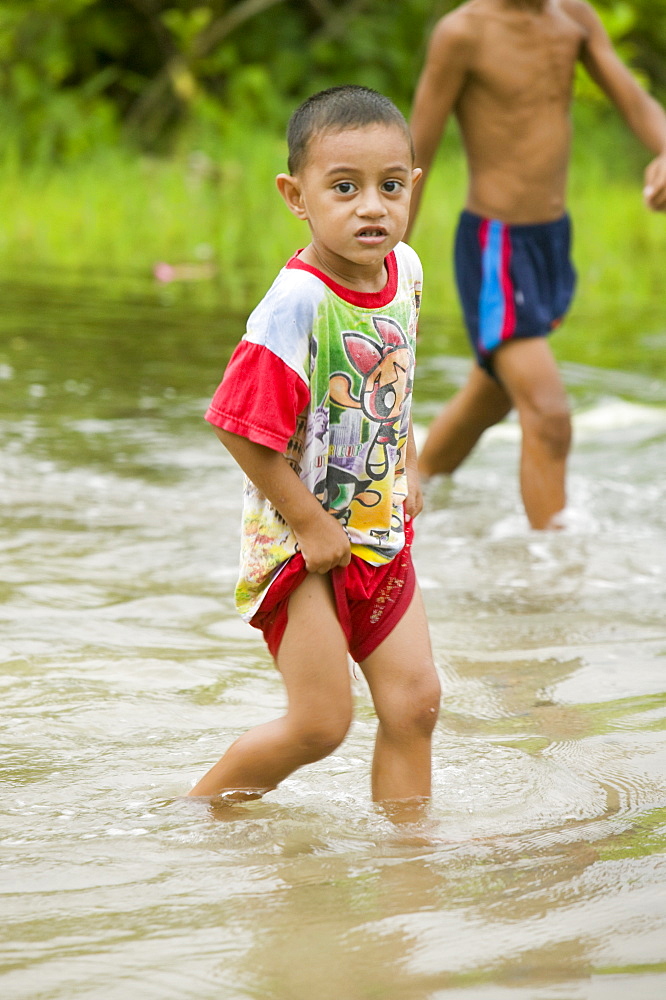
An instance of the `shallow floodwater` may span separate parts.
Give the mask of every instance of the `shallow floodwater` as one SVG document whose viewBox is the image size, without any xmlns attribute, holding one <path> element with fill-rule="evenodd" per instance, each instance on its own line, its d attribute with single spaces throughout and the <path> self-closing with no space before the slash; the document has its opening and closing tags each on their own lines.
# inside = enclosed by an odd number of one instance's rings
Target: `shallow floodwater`
<svg viewBox="0 0 666 1000">
<path fill-rule="evenodd" d="M 444 700 L 434 742 L 434 797 L 428 821 L 396 827 L 369 802 L 369 768 L 375 724 L 366 687 L 356 680 L 357 719 L 335 755 L 294 775 L 264 800 L 220 813 L 183 795 L 239 732 L 282 711 L 281 684 L 257 635 L 237 619 L 232 604 L 238 549 L 240 476 L 201 416 L 241 328 L 241 319 L 189 306 L 186 292 L 164 301 L 149 288 L 114 296 L 99 289 L 36 288 L 8 282 L 0 323 L 0 669 L 3 733 L 0 880 L 2 895 L 2 997 L 6 1000 L 189 1000 L 463 1000 L 664 1000 L 666 982 L 666 378 L 562 365 L 576 410 L 567 531 L 550 535 L 527 531 L 515 482 L 518 435 L 511 420 L 490 434 L 452 482 L 432 483 L 418 527 L 415 558 L 429 614 Z M 467 359 L 429 357 L 424 350 L 415 394 L 418 433 L 468 369 Z M 665 335 L 651 331 L 651 350 L 664 349 Z"/>
</svg>

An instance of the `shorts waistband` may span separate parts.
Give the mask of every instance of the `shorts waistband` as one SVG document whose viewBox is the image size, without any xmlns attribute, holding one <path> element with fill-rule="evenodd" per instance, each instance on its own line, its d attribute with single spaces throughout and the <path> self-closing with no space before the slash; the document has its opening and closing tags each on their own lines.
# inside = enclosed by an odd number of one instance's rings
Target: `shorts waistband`
<svg viewBox="0 0 666 1000">
<path fill-rule="evenodd" d="M 465 209 L 460 214 L 459 221 L 461 226 L 477 229 L 482 222 L 500 222 L 513 235 L 521 235 L 538 237 L 542 235 L 549 235 L 561 229 L 566 229 L 570 223 L 570 216 L 566 212 L 557 219 L 539 223 L 517 224 L 503 223 L 499 220 L 485 218 Z"/>
</svg>

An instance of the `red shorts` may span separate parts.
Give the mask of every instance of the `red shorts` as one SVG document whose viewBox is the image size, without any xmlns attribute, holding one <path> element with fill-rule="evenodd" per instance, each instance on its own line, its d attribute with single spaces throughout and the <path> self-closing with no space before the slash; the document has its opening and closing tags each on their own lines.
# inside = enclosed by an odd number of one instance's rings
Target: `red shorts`
<svg viewBox="0 0 666 1000">
<path fill-rule="evenodd" d="M 412 600 L 415 587 L 415 573 L 411 556 L 413 533 L 412 522 L 405 524 L 405 546 L 389 563 L 378 566 L 371 565 L 354 554 L 348 567 L 335 567 L 330 573 L 339 620 L 346 637 L 350 653 L 355 661 L 359 663 L 369 656 L 388 635 L 403 616 Z M 272 655 L 275 659 L 287 625 L 289 598 L 308 574 L 300 551 L 289 560 L 267 592 L 259 609 L 249 622 L 261 631 Z"/>
</svg>

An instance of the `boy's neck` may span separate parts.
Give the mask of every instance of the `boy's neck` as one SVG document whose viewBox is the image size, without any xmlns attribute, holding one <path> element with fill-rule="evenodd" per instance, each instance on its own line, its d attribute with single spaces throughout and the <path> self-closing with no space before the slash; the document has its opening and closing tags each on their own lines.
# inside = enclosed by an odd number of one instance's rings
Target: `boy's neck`
<svg viewBox="0 0 666 1000">
<path fill-rule="evenodd" d="M 328 255 L 322 254 L 312 242 L 300 253 L 300 260 L 321 272 L 338 284 L 352 291 L 363 294 L 376 294 L 384 289 L 388 280 L 387 266 L 384 260 L 378 267 L 365 267 Z"/>
</svg>

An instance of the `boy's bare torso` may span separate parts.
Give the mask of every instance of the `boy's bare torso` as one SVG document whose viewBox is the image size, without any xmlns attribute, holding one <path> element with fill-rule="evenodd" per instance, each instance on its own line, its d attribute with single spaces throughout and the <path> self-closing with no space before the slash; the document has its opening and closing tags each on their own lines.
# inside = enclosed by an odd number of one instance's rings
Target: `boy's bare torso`
<svg viewBox="0 0 666 1000">
<path fill-rule="evenodd" d="M 454 108 L 466 149 L 470 173 L 467 208 L 480 215 L 518 224 L 547 221 L 560 217 L 565 211 L 566 183 L 571 141 L 570 107 L 576 63 L 586 39 L 586 29 L 576 18 L 576 2 L 561 0 L 470 0 L 451 15 L 457 19 L 456 29 L 465 48 L 467 72 Z"/>
</svg>

